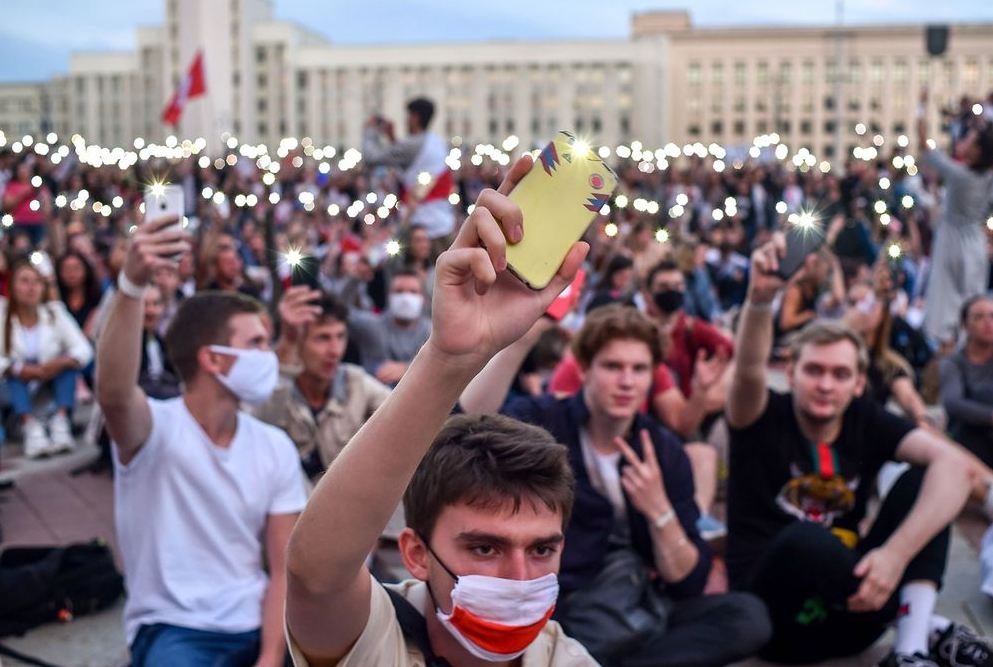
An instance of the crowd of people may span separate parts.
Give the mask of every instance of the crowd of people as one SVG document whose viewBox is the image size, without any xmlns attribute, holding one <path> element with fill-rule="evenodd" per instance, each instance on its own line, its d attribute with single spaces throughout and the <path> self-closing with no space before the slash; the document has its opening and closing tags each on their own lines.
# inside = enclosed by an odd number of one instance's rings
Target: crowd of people
<svg viewBox="0 0 993 667">
<path fill-rule="evenodd" d="M 123 624 L 135 667 L 184 664 L 295 665 L 725 665 L 754 655 L 789 664 L 856 655 L 896 628 L 886 666 L 993 665 L 993 649 L 967 627 L 935 615 L 954 519 L 968 506 L 993 514 L 993 299 L 989 294 L 993 248 L 993 126 L 983 114 L 962 114 L 936 146 L 922 120 L 916 136 L 832 171 L 825 163 L 784 160 L 772 139 L 739 161 L 692 149 L 664 160 L 645 150 L 617 152 L 618 189 L 544 290 L 530 290 L 507 271 L 506 247 L 525 238 L 532 223 L 507 196 L 535 161 L 480 149 L 470 159 L 430 130 L 434 105 L 421 97 L 408 103 L 404 137 L 380 116 L 368 120 L 358 165 L 326 170 L 309 142 L 287 144 L 273 157 L 146 159 L 124 168 L 12 151 L 0 152 L 2 424 L 30 458 L 72 450 L 78 403 L 93 403 L 87 436 L 103 444 L 114 473 L 117 528 L 128 592 Z M 147 184 L 164 180 L 183 187 L 185 216 L 145 220 L 142 204 Z M 791 277 L 778 274 L 792 226 L 812 226 L 825 240 Z M 570 286 L 565 310 L 549 309 Z"/>
</svg>

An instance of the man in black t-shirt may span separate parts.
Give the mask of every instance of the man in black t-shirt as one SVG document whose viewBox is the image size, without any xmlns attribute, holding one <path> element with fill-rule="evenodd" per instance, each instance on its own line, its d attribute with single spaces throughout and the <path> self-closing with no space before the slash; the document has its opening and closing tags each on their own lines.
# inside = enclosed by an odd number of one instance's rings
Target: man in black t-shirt
<svg viewBox="0 0 993 667">
<path fill-rule="evenodd" d="M 946 562 L 950 523 L 966 502 L 972 483 L 969 459 L 951 443 L 892 414 L 863 397 L 868 359 L 865 343 L 855 332 L 838 322 L 813 322 L 796 337 L 787 371 L 791 392 L 786 394 L 768 391 L 765 368 L 772 343 L 772 301 L 784 283 L 776 274 L 786 246 L 781 235 L 753 253 L 751 281 L 738 332 L 738 359 L 725 412 L 731 433 L 727 564 L 732 586 L 753 591 L 766 601 L 774 627 L 773 639 L 763 652 L 766 658 L 781 662 L 810 662 L 857 654 L 875 642 L 893 619 L 897 620 L 894 650 L 881 664 L 916 666 L 993 664 L 993 654 L 968 629 L 933 614 Z M 913 465 L 890 489 L 868 529 L 863 531 L 867 505 L 881 466 L 892 459 Z"/>
</svg>

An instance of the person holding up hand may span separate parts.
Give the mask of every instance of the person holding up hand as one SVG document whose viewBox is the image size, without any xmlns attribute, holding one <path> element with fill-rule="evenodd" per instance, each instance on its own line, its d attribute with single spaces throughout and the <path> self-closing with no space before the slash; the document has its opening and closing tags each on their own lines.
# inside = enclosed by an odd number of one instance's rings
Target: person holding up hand
<svg viewBox="0 0 993 667">
<path fill-rule="evenodd" d="M 573 245 L 552 282 L 542 291 L 531 291 L 507 271 L 506 246 L 521 240 L 527 229 L 519 208 L 506 196 L 533 164 L 529 154 L 516 163 L 498 190 L 484 190 L 450 248 L 439 256 L 436 271 L 431 334 L 392 393 L 339 454 L 316 487 L 291 537 L 287 560 L 286 630 L 296 667 L 389 665 L 398 667 L 445 664 L 462 667 L 491 663 L 500 665 L 591 666 L 597 663 L 550 618 L 558 597 L 558 579 L 564 533 L 572 508 L 574 484 L 565 449 L 542 430 L 500 417 L 456 417 L 445 423 L 464 388 L 497 352 L 522 337 L 572 279 L 589 248 L 583 243 Z M 414 579 L 384 587 L 371 577 L 365 561 L 403 496 L 407 526 L 399 536 L 400 554 Z"/>
<path fill-rule="evenodd" d="M 856 655 L 874 643 L 895 620 L 897 641 L 881 666 L 990 665 L 993 652 L 968 629 L 933 614 L 946 564 L 950 526 L 972 490 L 988 483 L 964 451 L 935 433 L 889 412 L 863 395 L 869 358 L 864 339 L 841 322 L 814 320 L 795 336 L 787 369 L 790 393 L 769 390 L 766 368 L 773 337 L 773 300 L 785 284 L 776 273 L 786 248 L 783 237 L 779 235 L 753 253 L 750 285 L 738 331 L 738 357 L 725 410 L 730 432 L 728 571 L 732 587 L 754 592 L 766 602 L 773 624 L 773 638 L 760 655 L 775 662 L 806 663 Z M 879 469 L 890 459 L 913 465 L 892 485 L 867 531 L 861 530 Z"/>
<path fill-rule="evenodd" d="M 138 385 L 142 346 L 145 290 L 157 269 L 176 263 L 176 256 L 190 252 L 190 237 L 172 217 L 141 223 L 132 237 L 99 343 L 96 367 L 96 395 L 113 442 L 116 526 L 128 592 L 123 621 L 134 667 L 218 664 L 261 667 L 282 667 L 286 654 L 282 618 L 286 589 L 285 554 L 290 532 L 305 501 L 303 477 L 295 447 L 285 433 L 241 411 L 241 403 L 258 404 L 270 397 L 278 378 L 278 359 L 270 347 L 263 306 L 254 299 L 234 292 L 201 292 L 182 302 L 165 336 L 166 350 L 182 383 L 182 395 L 166 401 L 150 399 Z"/>
</svg>

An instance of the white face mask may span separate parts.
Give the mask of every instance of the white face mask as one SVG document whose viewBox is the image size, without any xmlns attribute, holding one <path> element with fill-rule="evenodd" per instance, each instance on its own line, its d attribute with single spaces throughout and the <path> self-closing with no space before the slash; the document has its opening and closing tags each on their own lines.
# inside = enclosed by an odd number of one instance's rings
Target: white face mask
<svg viewBox="0 0 993 667">
<path fill-rule="evenodd" d="M 531 580 L 516 580 L 480 575 L 456 576 L 428 545 L 429 552 L 456 583 L 451 593 L 452 613 L 442 612 L 435 601 L 437 618 L 450 634 L 473 656 L 491 662 L 509 661 L 521 656 L 539 635 L 554 611 L 559 591 L 557 574 L 550 574 Z"/>
<path fill-rule="evenodd" d="M 273 351 L 266 350 L 234 348 L 220 345 L 213 345 L 209 347 L 214 352 L 237 357 L 226 376 L 219 373 L 214 376 L 241 401 L 251 405 L 258 405 L 268 400 L 275 388 L 279 378 L 279 364 L 277 355 Z"/>
<path fill-rule="evenodd" d="M 399 320 L 411 321 L 420 318 L 423 312 L 424 304 L 424 298 L 421 294 L 406 293 L 391 293 L 389 296 L 389 310 L 392 316 Z"/>
<path fill-rule="evenodd" d="M 559 589 L 558 579 L 554 573 L 536 579 L 523 581 L 478 575 L 467 575 L 459 577 L 452 591 L 452 612 L 448 614 L 436 609 L 438 620 L 468 652 L 480 659 L 493 662 L 509 661 L 521 656 L 540 633 L 554 611 Z"/>
</svg>

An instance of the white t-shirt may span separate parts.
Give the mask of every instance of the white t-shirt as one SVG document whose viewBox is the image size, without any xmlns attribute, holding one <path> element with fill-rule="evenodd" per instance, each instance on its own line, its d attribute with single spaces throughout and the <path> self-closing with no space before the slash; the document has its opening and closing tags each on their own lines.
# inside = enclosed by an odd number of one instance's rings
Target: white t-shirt
<svg viewBox="0 0 993 667">
<path fill-rule="evenodd" d="M 302 471 L 294 445 L 283 432 L 239 411 L 236 434 L 227 449 L 214 445 L 188 411 L 181 397 L 164 401 L 148 399 L 154 425 L 147 441 L 127 466 L 120 464 L 115 445 L 115 522 L 123 559 L 128 595 L 124 611 L 125 632 L 129 645 L 142 624 L 163 623 L 216 632 L 244 632 L 261 627 L 263 597 L 269 580 L 263 569 L 264 526 L 268 515 L 299 513 L 306 503 Z"/>
</svg>

